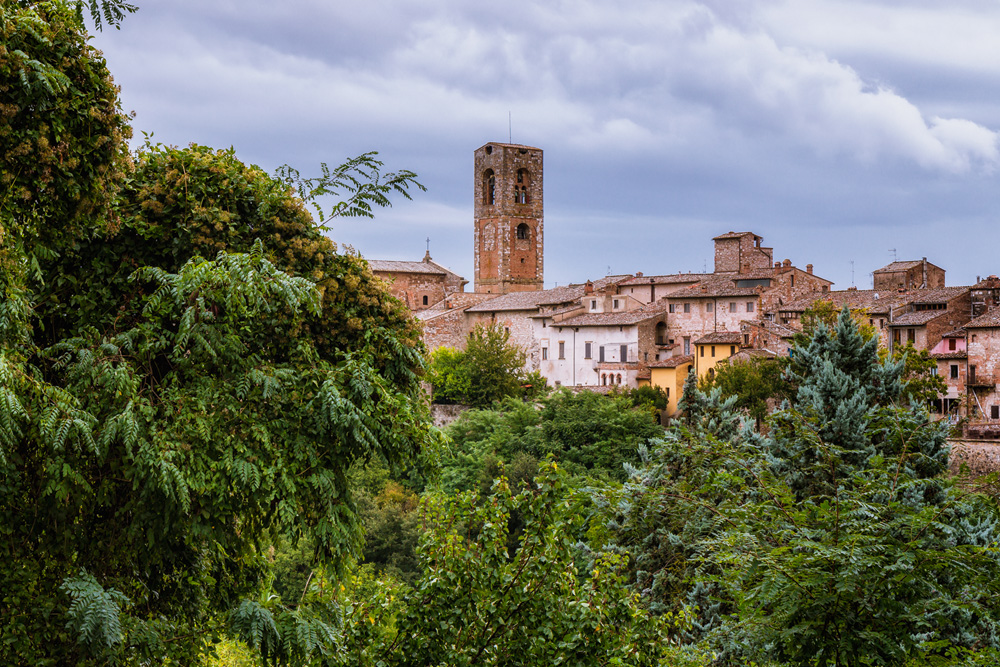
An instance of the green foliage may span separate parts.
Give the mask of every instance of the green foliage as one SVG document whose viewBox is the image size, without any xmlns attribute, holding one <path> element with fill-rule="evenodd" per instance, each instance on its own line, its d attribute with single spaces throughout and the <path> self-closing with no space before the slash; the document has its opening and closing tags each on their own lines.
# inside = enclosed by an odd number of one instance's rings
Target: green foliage
<svg viewBox="0 0 1000 667">
<path fill-rule="evenodd" d="M 992 600 L 998 591 L 997 514 L 994 502 L 960 492 L 943 474 L 948 463 L 943 430 L 924 413 L 895 407 L 901 391 L 902 363 L 879 363 L 874 339 L 865 340 L 845 308 L 834 332 L 820 325 L 806 348 L 794 350 L 792 372 L 799 389 L 791 408 L 775 415 L 768 439 L 750 438 L 748 446 L 767 451 L 766 459 L 734 459 L 729 466 L 741 488 L 718 506 L 717 536 L 703 542 L 703 558 L 720 566 L 721 574 L 711 580 L 730 594 L 740 618 L 727 628 L 730 645 L 768 647 L 773 658 L 798 665 L 901 664 L 912 656 L 934 654 L 951 645 L 972 646 L 996 642 L 996 614 Z"/>
<path fill-rule="evenodd" d="M 931 357 L 927 350 L 915 350 L 910 342 L 904 347 L 898 347 L 892 351 L 894 361 L 904 360 L 902 375 L 903 386 L 900 396 L 899 401 L 905 404 L 912 402 L 924 405 L 939 398 L 947 392 L 947 386 L 943 378 L 937 374 L 937 361 Z"/>
<path fill-rule="evenodd" d="M 903 363 L 879 362 L 875 339 L 865 338 L 845 308 L 833 332 L 821 323 L 806 345 L 793 350 L 789 374 L 797 392 L 788 408 L 771 416 L 767 437 L 737 423 L 733 397 L 724 402 L 718 393 L 704 394 L 692 386 L 685 394 L 685 416 L 650 453 L 650 461 L 618 492 L 604 492 L 609 525 L 618 545 L 633 557 L 637 587 L 655 610 L 698 607 L 691 638 L 711 641 L 726 664 L 773 661 L 791 665 L 900 665 L 910 660 L 944 657 L 950 649 L 995 646 L 997 641 L 998 517 L 996 502 L 960 491 L 946 476 L 947 456 L 943 430 L 923 411 L 896 407 L 903 388 Z"/>
<path fill-rule="evenodd" d="M 573 393 L 563 389 L 532 404 L 507 398 L 491 410 L 469 410 L 447 428 L 452 443 L 440 459 L 440 482 L 443 488 L 451 490 L 469 490 L 489 484 L 494 476 L 486 469 L 496 461 L 512 464 L 521 454 L 532 458 L 522 458 L 519 465 L 530 465 L 530 461 L 552 457 L 570 474 L 617 479 L 625 479 L 624 463 L 639 463 L 639 447 L 664 433 L 647 409 L 633 408 L 630 398 L 622 396 L 606 396 L 590 392 Z"/>
<path fill-rule="evenodd" d="M 524 369 L 525 359 L 524 352 L 510 341 L 510 334 L 499 324 L 485 325 L 479 324 L 468 334 L 465 351 L 448 348 L 439 348 L 432 353 L 429 364 L 428 378 L 434 389 L 434 401 L 448 403 L 463 403 L 484 409 L 503 397 L 537 396 L 544 392 L 546 380 L 538 373 L 527 374 Z"/>
<path fill-rule="evenodd" d="M 757 357 L 744 361 L 738 361 L 718 364 L 715 368 L 716 374 L 706 382 L 705 389 L 719 388 L 724 397 L 736 396 L 735 407 L 761 423 L 768 412 L 768 401 L 771 400 L 780 405 L 781 401 L 790 396 L 790 385 L 783 377 L 784 366 L 782 360 Z"/>
<path fill-rule="evenodd" d="M 294 188 L 300 198 L 313 206 L 321 227 L 336 217 L 374 217 L 374 207 L 391 207 L 390 195 L 395 194 L 411 200 L 410 187 L 425 191 L 425 187 L 416 181 L 416 174 L 407 170 L 383 173 L 384 162 L 377 159 L 377 152 L 369 152 L 348 160 L 332 168 L 321 162 L 319 177 L 303 178 L 299 171 L 286 164 L 276 169 L 276 177 L 290 187 Z M 332 196 L 337 200 L 326 214 L 318 198 Z"/>
<path fill-rule="evenodd" d="M 416 324 L 358 256 L 337 251 L 285 185 L 237 159 L 232 151 L 147 145 L 124 178 L 124 122 L 102 60 L 86 46 L 76 15 L 59 3 L 41 3 L 32 8 L 1 6 L 4 33 L 21 51 L 0 53 L 7 89 L 16 93 L 0 124 L 5 163 L 2 204 L 3 300 L 0 309 L 0 550 L 0 663 L 81 664 L 108 659 L 193 662 L 217 636 L 230 609 L 240 610 L 248 628 L 267 628 L 263 611 L 240 602 L 268 590 L 266 548 L 282 536 L 293 548 L 301 539 L 332 572 L 360 555 L 362 526 L 347 474 L 352 463 L 378 458 L 394 469 L 406 465 L 432 437 L 419 387 L 422 359 Z M 31 60 L 61 68 L 69 83 L 49 72 L 33 80 Z M 263 629 L 253 646 L 274 653 Z M 118 605 L 118 626 L 112 622 L 110 601 Z"/>
</svg>

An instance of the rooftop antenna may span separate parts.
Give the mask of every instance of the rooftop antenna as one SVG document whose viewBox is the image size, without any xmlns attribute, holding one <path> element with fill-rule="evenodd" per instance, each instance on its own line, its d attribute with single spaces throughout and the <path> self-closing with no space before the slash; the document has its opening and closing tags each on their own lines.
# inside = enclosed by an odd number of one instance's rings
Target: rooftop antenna
<svg viewBox="0 0 1000 667">
<path fill-rule="evenodd" d="M 426 239 L 426 244 L 427 252 L 429 255 L 429 246 L 430 240 L 428 236 Z"/>
<path fill-rule="evenodd" d="M 850 260 L 851 268 L 852 282 L 852 286 L 855 286 L 855 277 L 854 266 L 855 262 L 854 260 Z"/>
<path fill-rule="evenodd" d="M 507 143 L 512 143 L 512 124 L 511 113 L 510 109 L 508 113 L 509 127 L 509 142 Z"/>
<path fill-rule="evenodd" d="M 611 268 L 609 264 L 607 268 L 607 274 L 605 275 L 611 275 Z"/>
<path fill-rule="evenodd" d="M 888 250 L 890 251 L 893 255 L 893 260 L 894 262 L 897 261 L 897 254 L 896 256 L 897 250 L 894 248 Z"/>
</svg>

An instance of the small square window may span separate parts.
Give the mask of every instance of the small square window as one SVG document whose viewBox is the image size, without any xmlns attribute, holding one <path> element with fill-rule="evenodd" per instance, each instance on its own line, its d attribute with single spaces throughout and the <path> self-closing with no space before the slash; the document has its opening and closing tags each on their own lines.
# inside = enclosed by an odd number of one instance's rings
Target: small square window
<svg viewBox="0 0 1000 667">
<path fill-rule="evenodd" d="M 669 304 L 668 308 L 668 312 L 670 313 L 674 313 L 675 311 L 675 304 Z"/>
<path fill-rule="evenodd" d="M 684 313 L 690 313 L 690 303 L 684 303 L 683 306 Z"/>
<path fill-rule="evenodd" d="M 754 310 L 754 303 L 752 302 L 746 302 L 746 312 L 750 313 L 755 311 Z"/>
<path fill-rule="evenodd" d="M 714 306 L 713 302 L 707 302 L 706 305 L 706 312 L 713 312 L 713 306 Z"/>
<path fill-rule="evenodd" d="M 543 347 L 542 349 L 541 347 L 541 356 L 542 360 L 547 360 L 548 358 L 548 349 L 547 347 Z"/>
<path fill-rule="evenodd" d="M 565 342 L 561 340 L 558 344 L 559 348 L 559 357 L 558 357 L 560 360 L 565 359 Z"/>
</svg>

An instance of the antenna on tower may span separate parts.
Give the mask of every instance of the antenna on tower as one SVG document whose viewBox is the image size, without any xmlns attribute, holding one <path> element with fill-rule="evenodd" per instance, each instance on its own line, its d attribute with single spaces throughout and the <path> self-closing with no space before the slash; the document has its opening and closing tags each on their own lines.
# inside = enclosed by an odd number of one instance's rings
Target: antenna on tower
<svg viewBox="0 0 1000 667">
<path fill-rule="evenodd" d="M 896 256 L 897 250 L 894 248 L 888 250 L 890 251 L 893 255 L 893 260 L 894 262 L 897 261 L 897 254 Z"/>
<path fill-rule="evenodd" d="M 507 143 L 512 143 L 512 120 L 511 113 L 510 109 L 508 113 L 509 127 L 509 142 Z"/>
<path fill-rule="evenodd" d="M 855 262 L 854 260 L 850 260 L 851 268 L 852 286 L 855 286 L 855 275 L 854 266 Z"/>
</svg>

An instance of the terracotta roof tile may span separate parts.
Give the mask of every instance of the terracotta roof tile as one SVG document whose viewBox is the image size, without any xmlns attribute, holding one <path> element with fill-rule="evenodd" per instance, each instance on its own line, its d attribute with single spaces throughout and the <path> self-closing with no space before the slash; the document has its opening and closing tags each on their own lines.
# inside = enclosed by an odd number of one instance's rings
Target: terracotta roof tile
<svg viewBox="0 0 1000 667">
<path fill-rule="evenodd" d="M 727 239 L 734 238 L 740 238 L 747 235 L 756 236 L 754 237 L 758 236 L 752 232 L 733 232 L 731 231 L 724 234 L 714 237 L 713 236 L 713 240 Z"/>
<path fill-rule="evenodd" d="M 938 311 L 931 310 L 929 311 L 917 311 L 905 313 L 896 317 L 892 322 L 887 324 L 891 327 L 914 326 L 921 326 L 925 325 L 930 321 L 940 316 L 948 314 L 947 311 L 937 310 Z"/>
<path fill-rule="evenodd" d="M 448 272 L 433 264 L 420 261 L 404 261 L 382 260 L 369 259 L 367 261 L 373 272 L 390 272 L 428 274 L 444 275 Z"/>
<path fill-rule="evenodd" d="M 489 312 L 519 310 L 534 310 L 543 305 L 557 305 L 568 304 L 585 296 L 586 287 L 582 284 L 535 291 L 515 292 L 501 295 L 470 308 L 468 312 Z M 630 275 L 623 275 L 609 276 L 592 282 L 594 289 L 598 290 L 632 277 Z"/>
<path fill-rule="evenodd" d="M 621 283 L 622 286 L 639 286 L 653 284 L 680 284 L 696 282 L 714 276 L 714 274 L 706 273 L 680 273 L 678 274 L 668 274 L 648 276 L 636 276 Z"/>
<path fill-rule="evenodd" d="M 633 325 L 663 315 L 667 309 L 666 301 L 661 300 L 646 305 L 636 310 L 628 311 L 597 313 L 587 313 L 558 322 L 552 324 L 551 326 L 589 327 Z"/>
<path fill-rule="evenodd" d="M 664 360 L 651 362 L 646 365 L 650 368 L 675 368 L 686 363 L 692 363 L 694 359 L 693 355 L 674 356 Z"/>
<path fill-rule="evenodd" d="M 932 358 L 945 360 L 948 359 L 963 359 L 967 358 L 967 351 L 948 351 L 950 352 L 936 353 L 929 354 Z"/>
<path fill-rule="evenodd" d="M 911 260 L 909 261 L 895 261 L 873 272 L 875 273 L 890 272 L 903 271 L 921 265 L 921 260 Z"/>
<path fill-rule="evenodd" d="M 738 332 L 721 331 L 708 334 L 693 342 L 697 345 L 714 344 L 740 344 L 742 340 L 742 334 Z"/>
<path fill-rule="evenodd" d="M 981 328 L 1000 328 L 1000 307 L 997 307 L 965 324 L 964 329 Z"/>
</svg>

